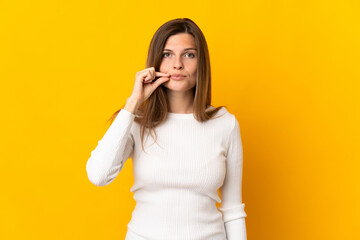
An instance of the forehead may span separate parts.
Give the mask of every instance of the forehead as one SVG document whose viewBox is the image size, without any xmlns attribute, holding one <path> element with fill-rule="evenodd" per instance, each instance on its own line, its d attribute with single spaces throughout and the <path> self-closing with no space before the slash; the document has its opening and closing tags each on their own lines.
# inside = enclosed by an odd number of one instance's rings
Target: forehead
<svg viewBox="0 0 360 240">
<path fill-rule="evenodd" d="M 195 41 L 192 35 L 191 35 L 187 33 L 181 33 L 174 35 L 170 36 L 167 40 L 164 48 L 176 50 L 177 49 L 191 48 L 195 48 Z"/>
</svg>

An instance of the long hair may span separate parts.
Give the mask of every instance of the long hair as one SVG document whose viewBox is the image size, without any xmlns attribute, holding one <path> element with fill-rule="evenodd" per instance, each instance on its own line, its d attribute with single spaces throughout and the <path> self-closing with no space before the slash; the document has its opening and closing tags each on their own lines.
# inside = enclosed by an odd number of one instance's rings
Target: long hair
<svg viewBox="0 0 360 240">
<path fill-rule="evenodd" d="M 196 120 L 200 122 L 206 121 L 214 117 L 221 108 L 227 106 L 219 106 L 209 111 L 205 111 L 209 105 L 211 107 L 211 72 L 209 54 L 207 43 L 205 38 L 201 30 L 193 21 L 188 18 L 177 18 L 164 23 L 155 33 L 150 43 L 145 68 L 155 67 L 155 71 L 159 71 L 160 66 L 162 59 L 162 53 L 168 38 L 173 35 L 181 33 L 186 33 L 190 34 L 194 37 L 197 51 L 197 75 L 196 84 L 193 89 L 194 97 L 193 113 Z M 145 129 L 149 130 L 148 132 L 153 137 L 151 131 L 153 131 L 157 139 L 155 127 L 159 124 L 166 120 L 167 114 L 169 110 L 169 105 L 165 87 L 161 84 L 144 102 L 140 104 L 135 114 L 134 121 L 140 124 L 141 128 L 140 133 L 142 148 L 144 150 L 143 140 Z M 111 120 L 110 125 L 125 105 L 124 104 L 120 109 L 115 112 L 107 122 Z"/>
</svg>

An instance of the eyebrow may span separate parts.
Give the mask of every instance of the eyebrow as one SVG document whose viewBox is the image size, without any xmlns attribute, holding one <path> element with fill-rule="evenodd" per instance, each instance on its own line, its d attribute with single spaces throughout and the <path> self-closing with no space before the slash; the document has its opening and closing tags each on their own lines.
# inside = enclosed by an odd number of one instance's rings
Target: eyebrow
<svg viewBox="0 0 360 240">
<path fill-rule="evenodd" d="M 196 48 L 185 48 L 184 51 L 189 50 L 196 50 Z M 164 51 L 171 51 L 172 53 L 172 50 L 168 49 L 164 49 Z"/>
</svg>

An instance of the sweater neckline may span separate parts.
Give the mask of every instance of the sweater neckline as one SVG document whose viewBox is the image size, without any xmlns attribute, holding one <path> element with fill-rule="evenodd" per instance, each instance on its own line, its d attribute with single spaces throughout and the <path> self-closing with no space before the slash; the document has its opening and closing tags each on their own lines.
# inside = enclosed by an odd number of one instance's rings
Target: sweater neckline
<svg viewBox="0 0 360 240">
<path fill-rule="evenodd" d="M 192 113 L 177 113 L 167 112 L 167 116 L 170 118 L 183 119 L 195 119 L 194 114 Z M 208 110 L 214 108 L 214 107 L 210 105 L 205 109 Z"/>
</svg>

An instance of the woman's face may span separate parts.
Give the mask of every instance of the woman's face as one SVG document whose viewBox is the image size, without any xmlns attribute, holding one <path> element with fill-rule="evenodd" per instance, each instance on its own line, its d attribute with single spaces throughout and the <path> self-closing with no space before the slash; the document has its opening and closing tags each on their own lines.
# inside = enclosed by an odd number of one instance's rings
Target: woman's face
<svg viewBox="0 0 360 240">
<path fill-rule="evenodd" d="M 197 71 L 197 55 L 195 43 L 193 36 L 187 33 L 178 33 L 180 34 L 173 35 L 168 38 L 163 51 L 162 56 L 162 60 L 160 66 L 160 72 L 167 73 L 171 75 L 176 74 L 181 74 L 185 76 L 183 79 L 175 79 L 170 76 L 170 80 L 162 84 L 167 88 L 174 91 L 187 91 L 191 89 L 196 85 Z"/>
</svg>

